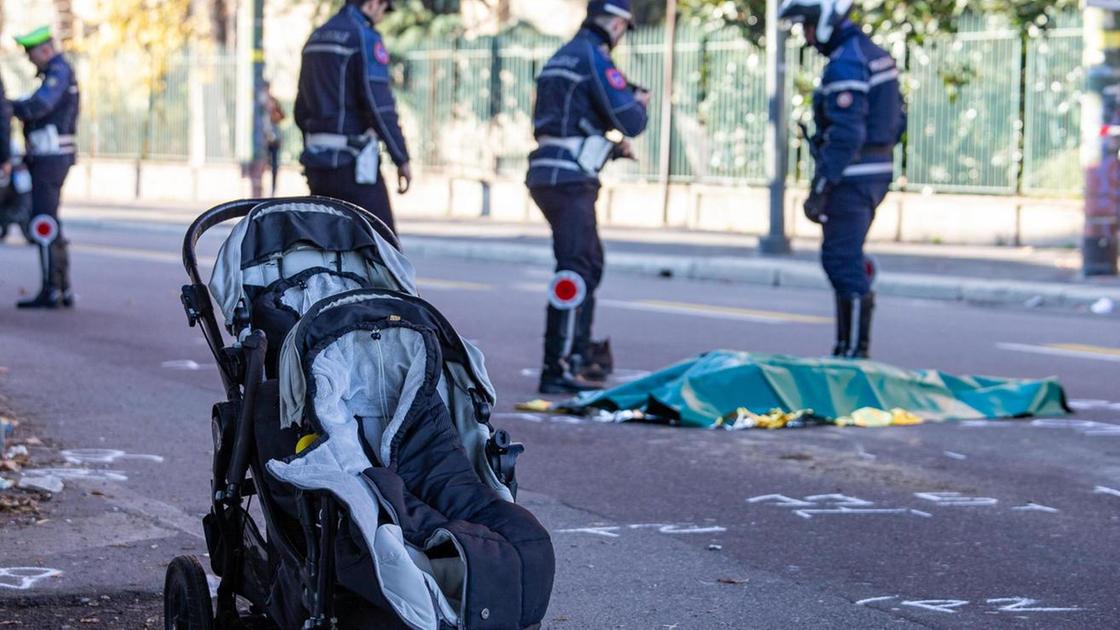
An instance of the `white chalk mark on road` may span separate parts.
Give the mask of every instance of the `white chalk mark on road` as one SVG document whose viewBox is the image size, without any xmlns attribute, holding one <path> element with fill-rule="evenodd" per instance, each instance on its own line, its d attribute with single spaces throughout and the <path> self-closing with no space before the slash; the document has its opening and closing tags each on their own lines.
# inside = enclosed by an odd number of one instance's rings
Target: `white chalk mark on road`
<svg viewBox="0 0 1120 630">
<path fill-rule="evenodd" d="M 192 360 L 170 360 L 161 363 L 161 367 L 166 369 L 190 371 L 196 371 L 202 368 L 200 364 Z"/>
<path fill-rule="evenodd" d="M 882 596 L 880 597 L 875 597 L 863 599 L 856 602 L 855 601 L 855 605 L 864 606 L 874 602 L 882 601 L 886 601 L 895 599 L 899 596 Z"/>
<path fill-rule="evenodd" d="M 970 606 L 978 606 L 988 608 L 988 614 L 1009 613 L 1038 613 L 1077 612 L 1086 610 L 1080 607 L 1053 607 L 1037 606 L 1041 600 L 1024 597 L 999 597 L 986 599 L 981 602 L 972 602 L 968 600 L 950 599 L 937 599 L 905 600 L 900 602 L 901 605 L 946 614 L 958 614 L 964 608 Z M 857 601 L 856 605 L 864 605 L 901 599 L 901 596 L 894 595 L 868 598 Z"/>
<path fill-rule="evenodd" d="M 689 535 L 722 533 L 728 530 L 722 526 L 704 526 L 693 524 L 644 523 L 642 524 L 635 524 L 612 526 L 595 526 L 555 530 L 558 533 L 567 533 L 586 534 L 612 538 L 619 538 L 624 530 L 633 530 L 652 529 L 661 534 L 672 535 Z"/>
<path fill-rule="evenodd" d="M 913 515 L 927 518 L 931 518 L 932 514 L 914 509 L 900 508 L 851 508 L 842 507 L 833 509 L 807 509 L 797 510 L 793 513 L 807 520 L 819 515 L 887 515 L 892 514 Z"/>
<path fill-rule="evenodd" d="M 61 454 L 66 461 L 73 464 L 111 464 L 123 459 L 147 461 L 155 463 L 164 463 L 163 456 L 144 454 L 131 454 L 124 451 L 109 449 L 71 449 L 61 451 Z"/>
<path fill-rule="evenodd" d="M 997 609 L 1006 612 L 1073 612 L 1085 610 L 1083 608 L 1077 607 L 1038 607 L 1034 605 L 1040 602 L 1036 599 L 1021 597 L 1008 597 L 1006 598 L 997 598 L 987 599 L 986 602 L 990 604 L 997 604 L 1005 602 L 1013 602 Z"/>
<path fill-rule="evenodd" d="M 1031 502 L 1022 506 L 1011 507 L 1013 511 L 1035 511 L 1047 513 L 1059 513 L 1058 509 Z"/>
<path fill-rule="evenodd" d="M 81 468 L 41 468 L 24 470 L 23 477 L 47 477 L 51 476 L 66 480 L 110 481 L 121 482 L 128 481 L 128 477 L 123 471 L 115 470 L 89 469 Z"/>
<path fill-rule="evenodd" d="M 943 613 L 956 614 L 958 609 L 969 604 L 967 600 L 933 599 L 929 600 L 903 601 L 902 605 Z"/>
<path fill-rule="evenodd" d="M 1076 411 L 1103 410 L 1107 410 L 1120 411 L 1120 403 L 1096 399 L 1077 399 L 1069 401 L 1070 407 Z"/>
<path fill-rule="evenodd" d="M 945 506 L 975 507 L 980 506 L 993 506 L 998 503 L 998 499 L 987 497 L 977 497 L 965 496 L 958 492 L 921 492 L 913 494 L 915 497 Z"/>
<path fill-rule="evenodd" d="M 1090 437 L 1120 437 L 1120 425 L 1088 420 L 1042 418 L 1031 421 L 1030 426 L 1034 427 L 1052 429 L 1069 429 Z"/>
<path fill-rule="evenodd" d="M 943 454 L 947 457 L 951 459 L 958 460 L 963 460 L 968 459 L 966 455 L 952 451 L 944 451 Z"/>
<path fill-rule="evenodd" d="M 811 519 L 815 516 L 830 515 L 889 515 L 893 514 L 910 515 L 931 518 L 932 514 L 918 510 L 906 508 L 874 508 L 875 503 L 859 498 L 841 494 L 824 494 L 807 496 L 802 499 L 794 498 L 779 494 L 769 494 L 749 498 L 745 501 L 749 504 L 767 504 L 774 507 L 799 508 L 791 512 L 804 519 Z"/>
<path fill-rule="evenodd" d="M 0 568 L 0 588 L 4 588 L 16 590 L 28 590 L 41 580 L 61 576 L 63 572 L 56 569 L 37 567 L 10 567 L 8 568 Z"/>
<path fill-rule="evenodd" d="M 1115 496 L 1120 497 L 1120 491 L 1112 488 L 1098 485 L 1094 489 L 1094 493 L 1099 494 L 1103 494 Z"/>
</svg>

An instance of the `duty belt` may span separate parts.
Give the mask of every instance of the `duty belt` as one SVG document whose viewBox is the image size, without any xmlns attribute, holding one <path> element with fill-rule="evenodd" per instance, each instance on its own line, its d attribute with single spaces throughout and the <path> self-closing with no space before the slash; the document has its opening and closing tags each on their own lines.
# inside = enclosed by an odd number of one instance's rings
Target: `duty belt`
<svg viewBox="0 0 1120 630">
<path fill-rule="evenodd" d="M 371 132 L 358 135 L 352 135 L 329 133 L 311 133 L 306 135 L 305 142 L 307 147 L 342 150 L 350 151 L 355 153 L 365 146 L 370 142 L 377 140 L 377 136 Z"/>
<path fill-rule="evenodd" d="M 76 135 L 72 134 L 58 135 L 58 149 L 53 151 L 37 151 L 33 143 L 29 143 L 27 150 L 28 155 L 33 156 L 71 155 L 76 153 L 77 143 Z"/>
</svg>

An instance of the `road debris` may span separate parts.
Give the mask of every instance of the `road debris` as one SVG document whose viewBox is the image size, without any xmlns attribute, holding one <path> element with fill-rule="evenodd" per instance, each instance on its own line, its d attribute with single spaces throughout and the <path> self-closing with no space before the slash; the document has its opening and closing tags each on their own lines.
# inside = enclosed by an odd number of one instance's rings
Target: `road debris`
<svg viewBox="0 0 1120 630">
<path fill-rule="evenodd" d="M 62 479 L 53 475 L 24 475 L 20 480 L 18 486 L 22 488 L 36 490 L 40 490 L 54 494 L 61 493 L 64 488 L 64 484 Z"/>
</svg>

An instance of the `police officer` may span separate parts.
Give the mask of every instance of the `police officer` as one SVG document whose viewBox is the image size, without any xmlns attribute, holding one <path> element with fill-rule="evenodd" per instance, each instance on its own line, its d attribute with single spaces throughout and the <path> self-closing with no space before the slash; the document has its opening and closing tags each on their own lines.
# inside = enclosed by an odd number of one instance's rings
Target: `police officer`
<svg viewBox="0 0 1120 630">
<path fill-rule="evenodd" d="M 75 163 L 75 135 L 79 110 L 79 90 L 73 69 L 55 45 L 50 27 L 42 27 L 15 39 L 23 47 L 42 80 L 41 86 L 29 96 L 13 103 L 14 114 L 23 124 L 27 157 L 26 161 L 32 183 L 32 205 L 31 234 L 39 246 L 42 266 L 42 289 L 36 297 L 18 303 L 18 307 L 51 309 L 73 306 L 74 299 L 69 280 L 68 242 L 62 233 L 58 213 L 62 188 L 71 166 Z"/>
<path fill-rule="evenodd" d="M 389 54 L 375 26 L 392 7 L 392 0 L 347 0 L 345 6 L 325 24 L 314 31 L 303 49 L 298 93 L 294 111 L 295 122 L 303 133 L 305 146 L 300 158 L 312 194 L 332 197 L 356 204 L 374 213 L 396 232 L 386 186 L 380 170 L 380 143 L 384 145 L 397 168 L 399 193 L 403 194 L 410 188 L 412 178 L 406 144 L 399 125 L 395 101 L 390 87 Z"/>
<path fill-rule="evenodd" d="M 7 97 L 3 82 L 0 79 L 0 183 L 5 191 L 2 195 L 5 199 L 10 195 L 13 185 L 11 180 L 13 169 L 11 149 L 11 128 L 12 106 Z"/>
<path fill-rule="evenodd" d="M 899 74 L 894 58 L 874 43 L 848 18 L 853 0 L 784 0 L 779 12 L 781 19 L 802 23 L 807 42 L 828 59 L 820 85 L 813 97 L 815 132 L 810 140 L 816 168 L 808 199 L 803 206 L 807 217 L 823 227 L 822 264 L 836 294 L 837 340 L 832 355 L 867 359 L 875 297 L 871 287 L 872 267 L 863 254 L 865 240 L 876 212 L 893 179 L 893 151 L 906 127 L 906 117 L 899 87 Z M 853 344 L 853 325 L 857 330 Z"/>
<path fill-rule="evenodd" d="M 581 30 L 549 60 L 537 78 L 537 96 L 533 119 L 538 148 L 530 154 L 527 181 L 530 194 L 551 226 L 556 265 L 547 312 L 543 367 L 539 385 L 540 393 L 568 393 L 598 388 L 597 382 L 604 380 L 613 364 L 607 344 L 591 342 L 596 290 L 602 278 L 604 260 L 603 249 L 597 230 L 595 207 L 600 187 L 599 172 L 609 159 L 633 158 L 629 141 L 647 128 L 650 93 L 632 86 L 611 61 L 610 52 L 633 26 L 630 0 L 591 0 Z M 625 139 L 614 144 L 605 137 L 611 132 L 620 133 Z"/>
</svg>

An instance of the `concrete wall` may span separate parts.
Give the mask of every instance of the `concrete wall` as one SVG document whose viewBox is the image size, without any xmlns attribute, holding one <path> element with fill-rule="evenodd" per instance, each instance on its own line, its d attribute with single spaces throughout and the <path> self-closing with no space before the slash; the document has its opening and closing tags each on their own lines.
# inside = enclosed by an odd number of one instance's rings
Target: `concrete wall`
<svg viewBox="0 0 1120 630">
<path fill-rule="evenodd" d="M 880 208 L 871 235 L 871 240 L 924 243 L 1002 245 L 1067 246 L 1080 242 L 1083 220 L 1081 200 L 965 195 L 902 193 L 891 193 Z M 598 207 L 601 224 L 624 227 L 662 227 L 762 235 L 768 230 L 768 192 L 765 188 L 704 185 L 671 185 L 667 218 L 663 214 L 663 187 L 654 183 L 607 182 Z M 96 201 L 194 203 L 202 205 L 248 196 L 249 185 L 237 164 L 210 164 L 196 168 L 180 162 L 146 162 L 139 166 L 133 160 L 83 159 L 72 171 L 65 190 L 67 199 Z M 408 196 L 393 198 L 395 211 L 403 218 L 472 218 L 485 215 L 502 222 L 538 222 L 542 220 L 521 181 L 514 179 L 483 181 L 421 172 Z M 787 198 L 787 223 L 792 236 L 819 236 L 819 227 L 805 220 L 800 211 L 805 192 L 794 189 Z M 285 167 L 281 174 L 278 195 L 299 195 L 308 193 L 298 167 Z M 395 182 L 391 166 L 385 172 Z"/>
</svg>

